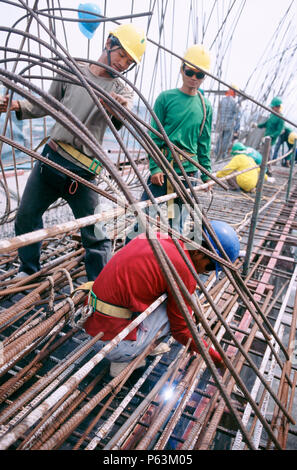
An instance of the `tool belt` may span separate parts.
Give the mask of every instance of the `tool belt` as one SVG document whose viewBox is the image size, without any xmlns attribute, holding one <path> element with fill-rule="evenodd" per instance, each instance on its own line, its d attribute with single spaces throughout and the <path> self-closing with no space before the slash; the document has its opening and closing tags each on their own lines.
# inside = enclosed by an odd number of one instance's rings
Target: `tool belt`
<svg viewBox="0 0 297 470">
<path fill-rule="evenodd" d="M 88 293 L 88 303 L 94 310 L 109 316 L 120 318 L 130 319 L 133 314 L 130 310 L 124 307 L 117 306 L 103 301 L 97 298 L 92 289 L 94 281 L 89 281 L 73 291 L 72 296 L 76 291 L 82 290 Z"/>
<path fill-rule="evenodd" d="M 97 298 L 97 297 L 92 290 L 90 290 L 88 300 L 88 304 L 92 306 L 94 310 L 109 316 L 120 318 L 130 319 L 132 317 L 132 313 L 129 309 L 104 302 Z"/>
<path fill-rule="evenodd" d="M 69 144 L 59 141 L 55 141 L 50 139 L 47 143 L 52 150 L 59 153 L 62 157 L 66 158 L 70 156 L 88 170 L 93 174 L 98 175 L 102 169 L 100 162 L 96 158 L 92 159 L 92 158 L 79 151 Z"/>
</svg>

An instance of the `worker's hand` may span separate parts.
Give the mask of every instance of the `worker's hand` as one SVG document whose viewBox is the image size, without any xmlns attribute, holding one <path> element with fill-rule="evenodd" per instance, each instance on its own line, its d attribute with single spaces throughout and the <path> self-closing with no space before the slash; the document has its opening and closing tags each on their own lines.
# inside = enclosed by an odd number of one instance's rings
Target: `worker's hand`
<svg viewBox="0 0 297 470">
<path fill-rule="evenodd" d="M 113 92 L 111 92 L 111 96 L 123 106 L 123 107 L 127 107 L 128 105 L 128 100 L 121 95 L 117 94 Z"/>
<path fill-rule="evenodd" d="M 227 368 L 224 362 L 222 360 L 221 362 L 216 364 L 216 367 L 218 371 L 221 376 L 222 377 L 227 369 Z"/>
<path fill-rule="evenodd" d="M 162 186 L 164 183 L 164 174 L 161 172 L 157 173 L 153 174 L 155 175 L 151 175 L 151 183 L 157 185 Z"/>
<path fill-rule="evenodd" d="M 251 128 L 257 128 L 257 123 L 256 122 L 252 122 L 251 124 Z"/>
<path fill-rule="evenodd" d="M 113 92 L 112 92 L 109 94 L 113 97 L 112 98 L 119 102 L 122 106 L 127 108 L 128 104 L 128 100 L 122 96 Z M 102 104 L 108 113 L 118 118 L 119 118 L 118 114 L 102 99 L 100 99 L 101 104 Z"/>
<path fill-rule="evenodd" d="M 203 191 L 209 193 L 211 196 L 212 191 L 212 187 L 210 186 L 207 187 L 202 189 Z"/>
<path fill-rule="evenodd" d="M 0 112 L 7 112 L 8 106 L 9 96 L 7 93 L 7 95 L 0 97 Z M 16 111 L 20 110 L 20 105 L 18 100 L 14 100 L 11 102 L 10 111 Z"/>
<path fill-rule="evenodd" d="M 204 192 L 208 192 L 211 193 L 212 191 L 212 186 L 208 186 L 202 189 Z M 211 179 L 207 179 L 204 183 L 204 184 L 212 182 L 211 181 Z"/>
</svg>

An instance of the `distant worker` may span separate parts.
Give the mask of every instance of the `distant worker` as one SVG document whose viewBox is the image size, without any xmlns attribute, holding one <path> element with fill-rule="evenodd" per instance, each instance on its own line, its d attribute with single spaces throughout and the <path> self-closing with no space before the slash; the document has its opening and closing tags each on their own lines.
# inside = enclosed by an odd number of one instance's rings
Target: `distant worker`
<svg viewBox="0 0 297 470">
<path fill-rule="evenodd" d="M 230 88 L 222 99 L 219 104 L 217 121 L 216 128 L 218 135 L 215 152 L 216 160 L 227 158 L 229 149 L 233 141 L 239 137 L 240 125 L 240 121 L 241 115 L 240 108 L 235 98 L 236 97 L 236 93 L 234 89 Z M 235 85 L 232 87 L 236 88 Z"/>
<path fill-rule="evenodd" d="M 260 152 L 257 150 L 251 147 L 246 147 L 245 151 L 243 152 L 248 156 L 249 156 L 253 158 L 256 164 L 257 165 L 261 165 L 262 161 L 262 157 L 263 158 Z"/>
<path fill-rule="evenodd" d="M 93 312 L 84 325 L 85 332 L 93 337 L 101 331 L 105 334 L 99 341 L 95 343 L 94 350 L 99 351 L 124 328 L 128 326 L 137 315 L 145 310 L 163 294 L 167 292 L 167 299 L 110 352 L 105 357 L 111 361 L 110 376 L 116 376 L 135 358 L 141 354 L 148 345 L 152 343 L 157 332 L 163 327 L 159 340 L 163 340 L 171 334 L 178 342 L 184 345 L 191 339 L 190 350 L 195 353 L 199 352 L 184 317 L 180 311 L 170 287 L 145 235 L 141 234 L 117 252 L 103 269 L 93 284 L 89 282 L 87 288 L 91 290 L 88 297 L 88 303 L 93 306 Z M 162 237 L 158 239 L 190 294 L 194 294 L 196 287 L 196 281 L 182 256 L 175 245 L 171 237 Z M 211 225 L 220 243 L 233 264 L 239 255 L 240 245 L 238 237 L 232 227 L 225 222 L 212 220 Z M 219 263 L 211 259 L 198 249 L 187 250 L 184 243 L 178 239 L 180 246 L 189 262 L 198 274 L 202 274 L 221 269 Z M 208 351 L 217 367 L 223 367 L 222 357 L 211 346 Z M 221 255 L 214 241 L 209 237 L 211 243 L 219 255 Z M 184 300 L 191 315 L 191 306 Z M 202 246 L 208 247 L 203 240 Z"/>
<path fill-rule="evenodd" d="M 286 144 L 287 148 L 287 152 L 293 148 L 294 143 L 297 138 L 297 133 L 293 132 L 289 127 L 285 126 L 276 143 L 272 159 L 276 159 L 278 156 L 279 150 L 282 145 Z M 288 156 L 281 160 L 281 165 L 285 167 L 289 167 L 290 166 L 291 156 L 291 152 Z M 296 148 L 295 159 L 296 161 L 297 154 L 297 150 Z"/>
<path fill-rule="evenodd" d="M 27 182 L 18 210 L 15 223 L 15 232 L 17 236 L 42 228 L 42 214 L 60 197 L 67 201 L 75 217 L 80 218 L 93 215 L 99 203 L 98 194 L 83 184 L 77 183 L 62 173 L 37 160 Z M 117 72 L 124 72 L 140 62 L 146 46 L 145 34 L 130 23 L 119 26 L 109 34 L 106 44 L 97 64 L 80 65 L 80 72 L 88 79 L 107 92 L 124 107 L 131 110 L 133 103 L 133 92 L 112 72 L 103 67 L 99 63 L 107 65 Z M 98 161 L 90 154 L 90 150 L 82 144 L 78 137 L 69 132 L 62 124 L 56 122 L 50 132 L 50 136 L 42 152 L 43 156 L 89 181 L 93 181 L 99 173 L 101 168 Z M 73 113 L 92 133 L 101 146 L 107 125 L 103 115 L 92 98 L 84 87 L 73 84 L 63 78 L 54 80 L 50 86 L 49 93 Z M 112 244 L 106 233 L 104 225 L 96 224 L 81 229 L 82 243 L 85 249 L 85 263 L 88 280 L 94 280 L 110 258 Z M 19 249 L 20 265 L 18 277 L 30 275 L 40 270 L 40 244 L 36 243 Z M 18 119 L 36 118 L 46 115 L 46 111 L 38 106 L 26 100 L 12 102 L 11 110 L 15 111 Z M 107 106 L 106 108 L 118 130 L 123 123 Z M 7 99 L 0 111 L 7 111 Z"/>
<path fill-rule="evenodd" d="M 233 145 L 231 152 L 230 152 L 233 157 L 226 166 L 216 173 L 217 178 L 222 178 L 237 172 L 240 172 L 249 168 L 252 169 L 241 174 L 235 175 L 231 178 L 228 178 L 226 181 L 230 188 L 234 190 L 242 189 L 245 192 L 253 192 L 257 186 L 259 174 L 259 168 L 255 168 L 256 164 L 255 159 L 252 157 L 247 155 L 247 148 L 240 142 L 238 142 Z"/>
<path fill-rule="evenodd" d="M 272 113 L 271 113 L 269 117 L 265 122 L 257 124 L 257 128 L 265 128 L 265 132 L 264 135 L 265 137 L 269 136 L 271 139 L 271 151 L 270 155 L 273 155 L 274 150 L 273 148 L 276 142 L 284 127 L 284 122 L 282 118 Z M 278 97 L 274 97 L 270 104 L 271 109 L 279 114 L 281 113 L 282 98 Z M 270 166 L 266 174 L 271 175 L 272 173 Z"/>
<path fill-rule="evenodd" d="M 183 58 L 196 66 L 195 68 L 183 61 L 181 67 L 182 87 L 165 91 L 158 96 L 154 105 L 154 111 L 171 142 L 186 153 L 193 161 L 198 162 L 211 173 L 210 147 L 211 143 L 212 109 L 210 102 L 199 89 L 205 77 L 205 73 L 198 69 L 200 67 L 208 71 L 210 67 L 210 55 L 203 45 L 193 45 L 186 52 Z M 167 176 L 150 155 L 149 157 L 150 175 L 147 182 L 150 190 L 155 198 L 174 192 Z M 168 202 L 168 217 L 170 226 L 178 232 L 182 232 L 184 223 L 188 214 L 187 210 L 184 206 L 180 198 Z M 150 136 L 176 171 L 177 175 L 181 175 L 181 171 L 173 160 L 172 154 L 163 139 L 150 132 Z M 185 171 L 189 177 L 197 178 L 198 172 L 197 167 L 180 154 L 179 156 Z M 140 229 L 136 223 L 134 230 L 127 235 L 126 242 L 138 235 Z M 210 178 L 203 172 L 200 176 L 202 181 L 206 182 Z M 149 199 L 148 194 L 144 191 L 141 197 L 141 202 Z M 151 207 L 149 211 L 150 216 L 155 217 L 156 209 Z M 152 127 L 160 132 L 157 123 L 152 119 Z"/>
</svg>

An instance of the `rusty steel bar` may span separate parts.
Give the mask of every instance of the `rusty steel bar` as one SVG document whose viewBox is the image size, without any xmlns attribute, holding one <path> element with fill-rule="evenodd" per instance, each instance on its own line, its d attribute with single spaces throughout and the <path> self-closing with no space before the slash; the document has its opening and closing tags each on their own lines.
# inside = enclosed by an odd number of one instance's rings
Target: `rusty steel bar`
<svg viewBox="0 0 297 470">
<path fill-rule="evenodd" d="M 176 370 L 180 369 L 181 365 L 185 365 L 186 361 L 189 359 L 189 355 L 187 352 L 187 348 L 183 347 L 178 353 L 174 359 L 169 365 L 166 370 L 147 395 L 138 406 L 123 425 L 120 430 L 115 433 L 115 434 L 104 448 L 104 450 L 116 450 L 120 449 L 126 439 L 131 433 L 133 428 L 138 420 L 146 411 L 152 401 L 156 401 L 161 389 L 170 378 Z"/>
<path fill-rule="evenodd" d="M 57 431 L 53 437 L 43 444 L 40 448 L 42 450 L 49 450 L 55 448 L 58 442 L 63 441 L 75 427 L 79 424 L 81 420 L 85 418 L 92 409 L 99 404 L 106 395 L 113 392 L 114 388 L 118 388 L 121 384 L 126 379 L 127 375 L 127 371 L 129 367 L 132 369 L 140 362 L 140 356 L 132 361 L 118 376 L 114 378 L 92 398 L 85 404 L 83 408 L 76 413 L 65 425 Z"/>
<path fill-rule="evenodd" d="M 290 421 L 292 421 L 292 419 L 287 412 L 278 401 L 276 396 L 272 389 L 267 385 L 264 378 L 259 372 L 257 367 L 252 360 L 244 350 L 240 343 L 227 324 L 221 314 L 216 307 L 212 299 L 208 294 L 203 284 L 195 272 L 192 266 L 190 266 L 190 263 L 187 263 L 197 282 L 200 289 L 207 297 L 209 302 L 216 313 L 221 322 L 225 328 L 231 336 L 234 342 L 246 359 L 251 367 L 258 376 L 260 380 L 269 390 L 274 399 L 278 402 L 279 405 Z M 212 332 L 208 324 L 204 320 L 203 316 L 197 309 L 193 308 L 193 309 L 199 320 L 206 329 L 208 335 L 216 347 L 224 361 L 230 370 L 231 365 L 232 374 L 237 375 L 232 366 L 224 351 L 214 335 L 213 337 Z M 191 298 L 189 298 L 188 292 L 182 284 L 181 286 L 184 294 L 192 304 Z M 250 399 L 251 397 L 239 376 L 237 376 L 236 379 L 241 382 L 245 389 Z M 278 359 L 278 356 L 274 349 L 272 345 L 269 344 L 269 348 L 274 352 L 274 356 Z M 263 327 L 258 319 L 257 324 L 260 328 L 261 332 L 263 331 Z M 175 270 L 171 262 L 171 267 L 173 271 Z M 264 319 L 262 313 L 262 319 L 266 321 L 265 316 Z M 256 405 L 252 399 L 252 401 L 254 406 L 256 407 Z M 190 329 L 193 335 L 193 332 L 190 327 Z M 193 304 L 192 307 L 196 307 Z"/>
<path fill-rule="evenodd" d="M 153 248 L 154 248 L 154 252 L 158 260 L 159 260 L 160 253 L 160 249 L 159 251 L 158 247 L 156 243 Z M 166 263 L 166 259 L 162 259 L 162 261 L 161 265 L 167 269 L 168 269 L 168 267 Z M 168 278 L 171 279 L 172 279 L 170 273 L 167 273 Z M 171 286 L 176 287 L 176 284 L 172 283 L 170 283 Z M 179 285 L 179 281 L 180 280 L 176 279 L 178 285 Z M 241 296 L 241 294 L 242 293 L 238 292 L 238 295 Z M 215 295 L 218 295 L 219 297 L 219 293 Z M 37 303 L 36 301 L 35 304 Z M 162 256 L 162 253 L 161 254 Z"/>
<path fill-rule="evenodd" d="M 264 149 L 259 178 L 256 190 L 256 194 L 251 221 L 248 239 L 247 243 L 247 247 L 246 254 L 242 270 L 242 275 L 244 278 L 247 274 L 249 268 L 249 264 L 254 242 L 254 236 L 257 225 L 258 219 L 259 209 L 261 201 L 265 173 L 269 155 L 270 155 L 270 137 L 266 137 L 264 144 Z"/>
<path fill-rule="evenodd" d="M 297 267 L 296 267 L 288 290 L 286 294 L 284 302 L 282 303 L 282 307 L 276 319 L 274 327 L 276 331 L 280 324 L 282 318 L 283 312 L 285 308 L 289 298 L 289 294 L 294 284 L 297 273 Z M 263 359 L 259 368 L 263 374 L 270 355 L 267 346 L 266 348 Z M 243 419 L 246 423 L 248 420 L 251 412 L 250 403 L 246 407 L 243 417 Z M 260 385 L 258 377 L 253 386 L 252 393 L 251 391 L 252 396 L 256 396 L 258 390 Z M 240 433 L 238 433 L 234 444 L 234 448 L 238 448 L 241 442 L 241 438 Z M 284 413 L 284 407 L 277 398 L 276 402 L 282 411 Z M 286 418 L 288 418 L 288 412 L 285 413 Z"/>
<path fill-rule="evenodd" d="M 173 407 L 176 405 L 182 394 L 186 393 L 190 383 L 196 373 L 198 362 L 196 358 L 189 367 L 186 373 L 184 378 L 181 379 L 175 388 L 171 398 L 167 402 L 162 409 L 159 410 L 158 414 L 146 433 L 136 447 L 136 450 L 146 450 L 151 442 L 156 436 L 157 431 L 159 431 L 170 413 L 171 413 Z"/>
<path fill-rule="evenodd" d="M 125 435 L 123 440 L 121 439 L 122 443 L 120 445 L 120 450 L 127 450 L 136 449 L 139 442 L 143 437 L 144 433 L 144 427 L 150 429 L 154 422 L 158 417 L 159 413 L 161 412 L 164 405 L 165 401 L 164 389 L 170 389 L 174 381 L 178 381 L 181 380 L 184 374 L 184 371 L 187 367 L 189 363 L 189 354 L 187 354 L 188 348 L 190 341 L 189 341 L 186 346 L 181 356 L 176 368 L 168 379 L 168 382 L 164 388 L 146 410 L 134 427 L 132 431 L 130 436 Z"/>
<path fill-rule="evenodd" d="M 12 307 L 10 307 L 4 311 L 2 313 L 0 321 L 0 325 L 4 325 L 10 320 L 18 313 L 23 312 L 21 311 L 30 306 L 35 302 L 41 300 L 41 293 L 45 290 L 51 287 L 50 280 L 46 280 L 40 283 L 39 287 L 35 288 L 32 292 L 27 295 L 19 302 Z M 62 278 L 64 274 L 60 271 L 55 272 L 52 275 L 54 282 Z M 76 265 L 76 262 L 70 261 L 68 265 L 69 269 Z"/>
<path fill-rule="evenodd" d="M 124 371 L 122 380 L 116 384 L 112 391 L 111 395 L 91 422 L 82 436 L 73 449 L 77 449 L 81 443 L 94 427 L 112 402 L 123 386 L 137 367 L 146 356 L 154 349 L 155 346 L 154 339 L 153 342 L 149 345 L 147 347 L 135 360 L 128 364 Z M 97 446 L 98 438 L 98 433 L 96 430 L 96 437 L 90 442 L 86 448 L 87 451 L 93 449 Z M 73 428 L 77 426 L 77 420 L 73 427 Z M 81 416 L 85 417 L 84 416 L 83 412 Z M 87 413 L 89 413 L 89 408 Z M 97 403 L 97 400 L 94 402 Z"/>
<path fill-rule="evenodd" d="M 156 308 L 165 300 L 166 296 L 164 294 L 147 309 L 135 319 L 131 323 L 130 325 L 123 330 L 112 340 L 105 346 L 77 372 L 53 393 L 47 398 L 19 424 L 17 424 L 13 430 L 5 434 L 0 440 L 0 448 L 4 449 L 7 448 L 21 436 L 25 430 L 35 424 L 46 411 L 50 409 L 55 403 L 58 400 L 81 381 L 105 356 L 112 349 L 139 324 Z M 80 293 L 78 295 L 79 299 L 81 295 L 86 296 Z M 65 315 L 63 308 L 63 315 L 61 314 L 61 316 Z M 73 300 L 77 297 L 73 296 Z"/>
<path fill-rule="evenodd" d="M 3 424 L 16 413 L 19 408 L 28 412 L 36 404 L 47 394 L 49 393 L 58 386 L 64 375 L 67 375 L 73 367 L 73 363 L 79 360 L 93 345 L 102 336 L 102 332 L 99 332 L 95 337 L 83 344 L 71 355 L 58 366 L 45 376 L 40 379 L 31 389 L 26 392 L 0 414 L 0 424 Z M 21 412 L 19 416 L 12 420 L 14 423 L 10 422 L 11 426 L 21 420 L 23 416 L 23 412 Z M 32 400 L 30 404 L 27 408 L 24 405 L 30 400 Z M 41 391 L 41 395 L 36 398 L 33 397 Z"/>
<path fill-rule="evenodd" d="M 47 441 L 48 439 L 73 411 L 88 395 L 100 381 L 106 372 L 107 366 L 86 386 L 86 387 L 83 391 L 76 389 L 73 391 L 69 391 L 66 397 L 62 397 L 54 406 L 51 411 L 45 414 L 41 421 L 38 423 L 26 437 L 18 448 L 27 450 L 30 447 L 35 450 L 39 449 L 43 443 Z"/>
<path fill-rule="evenodd" d="M 192 395 L 199 380 L 201 373 L 199 369 L 202 367 L 202 363 L 199 358 L 196 365 L 196 368 L 193 373 L 192 377 L 187 385 L 187 378 L 184 379 L 185 385 L 186 390 L 182 397 L 180 402 L 174 411 L 172 415 L 160 437 L 158 441 L 154 447 L 154 450 L 164 449 L 174 429 L 180 418 L 183 411 L 187 405 Z M 183 393 L 182 388 L 180 393 Z M 180 387 L 180 384 L 177 386 Z"/>
<path fill-rule="evenodd" d="M 98 444 L 109 432 L 117 418 L 118 418 L 136 394 L 147 378 L 160 361 L 161 359 L 161 354 L 154 359 L 154 360 L 147 368 L 143 374 L 136 383 L 109 418 L 96 430 L 94 438 L 91 440 L 86 449 L 90 450 L 96 447 Z M 74 446 L 72 450 L 78 450 L 81 445 L 89 432 L 90 426 L 88 428 Z M 168 344 L 172 343 L 173 339 L 172 338 L 168 340 Z"/>
</svg>

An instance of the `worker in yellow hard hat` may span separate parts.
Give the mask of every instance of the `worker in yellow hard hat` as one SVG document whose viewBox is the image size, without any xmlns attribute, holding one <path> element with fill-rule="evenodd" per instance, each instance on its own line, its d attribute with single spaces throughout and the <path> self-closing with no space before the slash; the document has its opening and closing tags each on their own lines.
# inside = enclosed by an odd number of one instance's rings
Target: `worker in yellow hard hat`
<svg viewBox="0 0 297 470">
<path fill-rule="evenodd" d="M 276 143 L 274 149 L 273 157 L 271 158 L 275 159 L 291 150 L 292 150 L 295 140 L 297 140 L 297 133 L 292 131 L 292 129 L 286 126 L 285 126 Z M 289 155 L 282 160 L 281 161 L 281 165 L 285 167 L 289 167 L 290 166 L 291 156 L 291 152 Z M 281 148 L 282 148 L 283 152 L 279 153 Z M 295 156 L 295 161 L 296 159 L 296 154 Z M 297 150 L 296 153 L 297 155 Z"/>
<path fill-rule="evenodd" d="M 98 194 L 85 185 L 77 182 L 54 168 L 38 160 L 29 177 L 17 213 L 15 223 L 15 232 L 17 236 L 42 228 L 43 224 L 42 219 L 43 213 L 59 198 L 63 198 L 70 206 L 76 219 L 92 215 L 100 210 Z M 89 83 L 106 92 L 127 109 L 131 109 L 133 105 L 133 92 L 120 78 L 121 74 L 140 62 L 146 46 L 146 38 L 144 33 L 130 23 L 115 28 L 109 35 L 98 62 L 78 64 L 80 72 Z M 92 154 L 91 149 L 82 142 L 80 138 L 67 130 L 59 119 L 52 128 L 42 151 L 42 156 L 88 181 L 94 180 L 101 170 L 101 164 Z M 56 101 L 58 110 L 59 103 L 69 110 L 82 125 L 89 130 L 100 146 L 107 126 L 106 113 L 98 104 L 98 99 L 94 99 L 84 87 L 64 78 L 59 72 L 49 88 L 49 93 Z M 85 249 L 85 263 L 88 281 L 94 280 L 110 258 L 112 244 L 103 225 L 98 223 L 81 229 L 82 243 Z M 18 277 L 25 277 L 40 270 L 40 244 L 36 243 L 19 249 L 20 264 Z M 32 100 L 13 100 L 10 111 L 16 111 L 16 117 L 20 120 L 45 116 L 47 111 Z M 111 116 L 113 124 L 119 129 L 122 124 L 121 117 L 109 106 L 102 102 Z M 7 112 L 8 96 L 0 104 L 0 112 Z"/>
<path fill-rule="evenodd" d="M 200 163 L 205 169 L 211 172 L 210 148 L 211 142 L 212 108 L 208 99 L 204 97 L 200 89 L 206 75 L 206 71 L 210 71 L 210 54 L 204 46 L 196 44 L 188 49 L 184 55 L 180 70 L 182 81 L 182 85 L 178 88 L 162 91 L 154 103 L 154 111 L 169 139 L 173 144 L 187 154 L 188 159 L 179 154 L 180 161 L 187 175 L 193 178 L 193 185 L 197 184 L 194 179 L 198 177 L 196 162 Z M 166 171 L 158 166 L 154 158 L 149 154 L 150 175 L 147 184 L 154 197 L 162 196 L 174 192 L 167 178 Z M 173 205 L 171 200 L 168 204 L 168 217 L 170 226 L 179 232 L 183 232 L 183 226 L 188 213 L 187 209 L 180 199 L 176 198 Z M 151 132 L 150 136 L 176 172 L 177 176 L 181 176 L 181 171 L 170 150 L 163 139 Z M 138 233 L 138 224 L 125 240 L 133 239 Z M 200 175 L 201 181 L 206 182 L 209 178 L 203 171 Z M 153 118 L 151 124 L 160 134 L 160 128 Z M 148 199 L 148 195 L 145 191 L 140 199 L 143 201 Z M 150 208 L 150 215 L 154 216 L 154 208 Z"/>
<path fill-rule="evenodd" d="M 140 63 L 146 48 L 146 38 L 144 33 L 140 28 L 136 28 L 133 24 L 130 23 L 121 25 L 111 32 L 108 38 L 105 49 L 107 56 L 107 63 L 117 71 L 123 72 L 131 68 Z M 122 57 L 125 57 L 129 62 L 127 67 L 125 62 L 117 63 L 112 62 L 112 53 L 118 50 L 124 51 Z M 109 71 L 112 76 L 113 72 Z"/>
<path fill-rule="evenodd" d="M 233 141 L 239 137 L 241 113 L 239 104 L 236 100 L 236 89 L 239 89 L 235 84 L 225 92 L 225 96 L 221 100 L 218 107 L 216 127 L 217 137 L 215 151 L 215 156 L 216 160 L 223 159 L 228 157 L 228 151 Z"/>
</svg>

